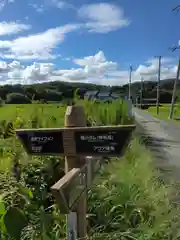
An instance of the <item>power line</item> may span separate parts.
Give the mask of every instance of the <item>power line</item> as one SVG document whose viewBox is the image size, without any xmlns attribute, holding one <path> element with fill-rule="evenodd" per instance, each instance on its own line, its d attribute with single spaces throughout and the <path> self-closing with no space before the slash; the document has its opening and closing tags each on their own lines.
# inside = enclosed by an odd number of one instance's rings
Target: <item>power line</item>
<svg viewBox="0 0 180 240">
<path fill-rule="evenodd" d="M 176 7 L 171 10 L 173 11 L 177 11 L 177 13 L 180 9 L 180 5 L 176 6 Z"/>
</svg>

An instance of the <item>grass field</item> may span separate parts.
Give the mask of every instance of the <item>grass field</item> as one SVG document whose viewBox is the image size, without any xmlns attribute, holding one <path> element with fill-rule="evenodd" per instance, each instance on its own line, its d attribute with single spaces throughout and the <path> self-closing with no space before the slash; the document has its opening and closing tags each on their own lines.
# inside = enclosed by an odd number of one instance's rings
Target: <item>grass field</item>
<svg viewBox="0 0 180 240">
<path fill-rule="evenodd" d="M 19 124 L 22 122 L 25 128 L 32 127 L 31 124 L 31 120 L 37 118 L 37 122 L 42 126 L 40 127 L 54 127 L 54 125 L 58 126 L 62 126 L 63 125 L 64 113 L 66 108 L 65 106 L 61 106 L 57 104 L 26 104 L 22 105 L 8 104 L 10 105 L 6 105 L 1 108 L 0 109 L 0 120 L 6 120 L 13 121 L 16 127 L 19 127 Z M 53 122 L 51 118 L 52 116 L 56 118 L 56 122 Z"/>
<path fill-rule="evenodd" d="M 146 110 L 153 115 L 153 116 L 163 120 L 168 120 L 174 123 L 179 124 L 180 124 L 180 121 L 176 120 L 176 117 L 180 117 L 180 104 L 175 104 L 174 109 L 173 119 L 171 120 L 169 119 L 170 105 L 171 104 L 166 104 L 162 105 L 159 109 L 159 115 L 157 115 L 157 112 L 156 107 L 151 107 Z"/>
<path fill-rule="evenodd" d="M 180 121 L 176 120 L 177 117 L 180 117 L 180 104 L 175 104 L 174 109 L 173 120 L 169 119 L 170 105 L 171 104 L 163 104 L 159 109 L 159 113 L 157 116 L 157 112 L 156 107 L 151 107 L 147 109 L 148 112 L 152 114 L 152 116 L 156 117 L 162 120 L 168 120 L 173 123 L 178 124 L 180 124 Z"/>
<path fill-rule="evenodd" d="M 172 188 L 158 183 L 159 174 L 153 169 L 150 154 L 135 137 L 131 146 L 123 158 L 113 158 L 111 163 L 103 167 L 97 176 L 95 181 L 89 193 L 88 206 L 88 219 L 90 231 L 89 235 L 93 240 L 100 239 L 112 239 L 116 240 L 123 239 L 152 240 L 177 239 L 180 222 L 179 220 L 180 212 L 178 207 L 171 204 L 169 198 Z M 0 239 L 43 240 L 50 240 L 65 239 L 65 216 L 61 215 L 49 191 L 50 186 L 58 180 L 64 175 L 64 159 L 60 157 L 28 157 L 17 138 L 13 137 L 5 140 L 1 137 L 0 142 Z M 0 108 L 0 125 L 3 132 L 8 119 L 11 120 L 16 128 L 62 127 L 64 122 L 64 115 L 66 106 L 60 106 L 57 104 L 45 105 L 34 104 L 30 105 L 6 105 Z M 116 101 L 111 104 L 94 104 L 93 102 L 79 101 L 78 103 L 84 105 L 88 125 L 94 124 L 99 125 L 103 125 L 112 124 L 112 125 L 133 123 L 134 119 L 127 116 L 126 105 L 121 101 Z"/>
</svg>

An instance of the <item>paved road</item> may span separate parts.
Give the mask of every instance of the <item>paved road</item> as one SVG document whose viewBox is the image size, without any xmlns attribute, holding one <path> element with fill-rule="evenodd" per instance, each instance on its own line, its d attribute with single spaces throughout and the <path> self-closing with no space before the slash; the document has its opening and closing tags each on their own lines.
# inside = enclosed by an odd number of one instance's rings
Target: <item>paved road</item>
<svg viewBox="0 0 180 240">
<path fill-rule="evenodd" d="M 135 116 L 137 124 L 137 132 L 143 135 L 147 138 L 147 145 L 151 151 L 152 153 L 156 158 L 156 163 L 159 165 L 164 167 L 175 171 L 179 181 L 180 179 L 180 126 L 178 126 L 174 124 L 167 121 L 157 119 L 157 118 L 153 117 L 148 113 L 142 110 L 135 108 L 133 108 L 133 112 Z"/>
</svg>

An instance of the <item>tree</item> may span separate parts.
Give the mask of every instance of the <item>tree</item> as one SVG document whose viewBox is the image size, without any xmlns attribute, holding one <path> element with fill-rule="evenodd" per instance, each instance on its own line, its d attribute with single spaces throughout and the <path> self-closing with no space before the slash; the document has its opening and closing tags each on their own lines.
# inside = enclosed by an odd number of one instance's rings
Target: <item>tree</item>
<svg viewBox="0 0 180 240">
<path fill-rule="evenodd" d="M 46 91 L 45 91 L 43 95 L 44 95 L 44 99 L 47 101 L 59 101 L 59 103 L 62 99 L 62 94 L 57 92 L 57 91 L 52 90 L 48 90 Z"/>
<path fill-rule="evenodd" d="M 4 102 L 2 98 L 0 96 L 0 106 L 1 108 L 4 104 Z"/>
<path fill-rule="evenodd" d="M 18 93 L 10 93 L 12 94 L 8 94 L 6 99 L 6 103 L 9 104 L 30 104 L 31 102 L 31 100 L 26 96 L 22 94 Z"/>
</svg>

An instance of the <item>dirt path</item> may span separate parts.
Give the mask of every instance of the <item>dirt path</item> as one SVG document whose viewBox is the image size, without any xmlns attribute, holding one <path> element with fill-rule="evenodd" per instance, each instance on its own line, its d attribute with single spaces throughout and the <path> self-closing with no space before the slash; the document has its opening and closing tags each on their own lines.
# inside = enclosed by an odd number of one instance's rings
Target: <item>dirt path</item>
<svg viewBox="0 0 180 240">
<path fill-rule="evenodd" d="M 157 167 L 164 170 L 168 176 L 173 174 L 173 178 L 180 183 L 180 126 L 176 126 L 176 125 L 167 121 L 157 119 L 157 118 L 153 117 L 148 113 L 142 110 L 133 107 L 133 111 L 136 119 L 137 127 L 137 133 L 147 140 L 145 140 L 147 146 L 151 151 L 156 160 L 155 163 Z"/>
</svg>

